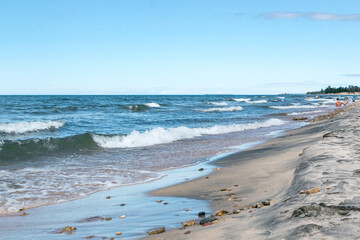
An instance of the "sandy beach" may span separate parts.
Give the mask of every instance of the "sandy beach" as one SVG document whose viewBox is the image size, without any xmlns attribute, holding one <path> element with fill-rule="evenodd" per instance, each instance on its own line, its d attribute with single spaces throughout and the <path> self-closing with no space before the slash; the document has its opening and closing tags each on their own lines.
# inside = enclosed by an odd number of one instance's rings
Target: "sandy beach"
<svg viewBox="0 0 360 240">
<path fill-rule="evenodd" d="M 170 230 L 158 235 L 148 237 L 145 239 L 357 239 L 360 235 L 360 196 L 359 189 L 360 177 L 358 121 L 360 110 L 360 106 L 356 103 L 338 110 L 300 129 L 290 131 L 285 135 L 258 146 L 245 151 L 239 152 L 213 162 L 215 170 L 212 174 L 195 180 L 155 191 L 151 195 L 172 196 L 209 200 L 213 212 L 206 212 L 206 217 L 214 215 L 216 219 L 207 219 L 203 222 L 210 222 L 200 225 L 199 222 L 202 218 L 195 219 L 195 225 L 178 229 Z"/>
</svg>

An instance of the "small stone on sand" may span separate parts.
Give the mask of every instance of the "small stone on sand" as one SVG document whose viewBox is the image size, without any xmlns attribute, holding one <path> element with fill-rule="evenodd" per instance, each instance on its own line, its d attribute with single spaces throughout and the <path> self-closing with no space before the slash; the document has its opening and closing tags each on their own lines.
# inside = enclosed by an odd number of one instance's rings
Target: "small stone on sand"
<svg viewBox="0 0 360 240">
<path fill-rule="evenodd" d="M 161 228 L 157 228 L 152 230 L 147 233 L 150 235 L 154 235 L 159 234 L 165 232 L 165 227 L 159 227 Z"/>
<path fill-rule="evenodd" d="M 304 192 L 307 194 L 313 194 L 319 192 L 320 192 L 320 187 L 316 187 L 318 188 L 313 188 L 306 191 Z"/>
<path fill-rule="evenodd" d="M 122 232 L 116 232 L 116 235 L 122 235 Z"/>
</svg>

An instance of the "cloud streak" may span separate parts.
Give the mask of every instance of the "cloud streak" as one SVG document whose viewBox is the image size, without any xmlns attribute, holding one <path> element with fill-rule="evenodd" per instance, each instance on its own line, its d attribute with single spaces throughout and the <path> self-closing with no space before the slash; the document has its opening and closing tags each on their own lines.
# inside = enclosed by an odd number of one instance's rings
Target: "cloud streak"
<svg viewBox="0 0 360 240">
<path fill-rule="evenodd" d="M 360 14 L 338 14 L 330 13 L 316 12 L 312 13 L 298 12 L 269 12 L 267 13 L 261 15 L 261 16 L 266 18 L 267 19 L 296 19 L 303 18 L 318 21 L 360 21 Z"/>
</svg>

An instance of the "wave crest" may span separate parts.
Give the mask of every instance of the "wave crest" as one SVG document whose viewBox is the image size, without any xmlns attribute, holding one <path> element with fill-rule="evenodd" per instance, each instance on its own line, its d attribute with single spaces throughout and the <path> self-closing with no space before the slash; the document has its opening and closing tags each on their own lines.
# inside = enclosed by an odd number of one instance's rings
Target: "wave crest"
<svg viewBox="0 0 360 240">
<path fill-rule="evenodd" d="M 62 120 L 57 120 L 53 121 L 35 121 L 25 122 L 27 121 L 20 122 L 4 123 L 0 123 L 0 133 L 15 134 L 23 134 L 29 132 L 37 132 L 41 131 L 54 129 L 58 129 L 64 126 L 66 122 Z"/>
<path fill-rule="evenodd" d="M 149 106 L 147 107 L 152 107 L 159 108 L 160 106 L 160 104 L 153 102 L 149 103 L 145 103 L 144 105 Z"/>
<path fill-rule="evenodd" d="M 268 127 L 281 125 L 285 123 L 285 121 L 273 118 L 263 122 L 257 122 L 246 124 L 216 125 L 212 127 L 200 128 L 190 128 L 182 126 L 183 127 L 172 128 L 166 129 L 159 127 L 141 133 L 137 131 L 132 131 L 129 135 L 123 136 L 115 135 L 117 136 L 111 136 L 92 134 L 91 135 L 95 143 L 104 148 L 124 148 L 141 147 L 150 146 L 158 144 L 163 144 L 185 139 L 195 138 L 204 135 L 211 135 L 222 134 Z"/>
<path fill-rule="evenodd" d="M 207 102 L 207 104 L 218 106 L 226 106 L 229 105 L 225 102 Z"/>
<path fill-rule="evenodd" d="M 223 112 L 234 111 L 242 111 L 243 109 L 242 107 L 238 106 L 234 107 L 230 107 L 222 108 L 217 108 L 201 109 L 196 109 L 196 111 L 207 112 L 214 112 L 219 111 Z"/>
</svg>

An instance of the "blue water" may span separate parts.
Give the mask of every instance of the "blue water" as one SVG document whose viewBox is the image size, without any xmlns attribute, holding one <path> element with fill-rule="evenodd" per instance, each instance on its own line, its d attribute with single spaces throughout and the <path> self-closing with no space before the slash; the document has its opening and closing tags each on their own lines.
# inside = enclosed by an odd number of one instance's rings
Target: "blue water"
<svg viewBox="0 0 360 240">
<path fill-rule="evenodd" d="M 144 182 L 163 177 L 163 170 L 181 167 L 204 161 L 217 154 L 233 151 L 231 147 L 246 143 L 271 138 L 271 132 L 288 129 L 300 126 L 299 122 L 295 122 L 291 118 L 305 116 L 310 118 L 334 109 L 334 99 L 306 99 L 306 95 L 261 95 L 257 96 L 235 95 L 202 95 L 200 96 L 0 96 L 0 214 L 16 212 L 23 207 L 27 208 L 67 201 L 88 196 L 89 194 L 112 187 Z"/>
</svg>

